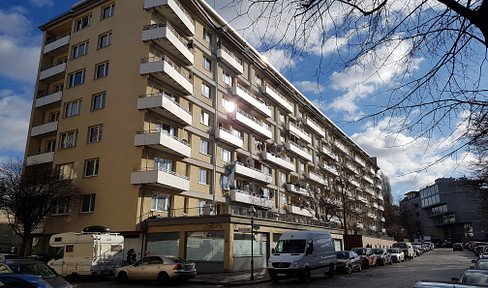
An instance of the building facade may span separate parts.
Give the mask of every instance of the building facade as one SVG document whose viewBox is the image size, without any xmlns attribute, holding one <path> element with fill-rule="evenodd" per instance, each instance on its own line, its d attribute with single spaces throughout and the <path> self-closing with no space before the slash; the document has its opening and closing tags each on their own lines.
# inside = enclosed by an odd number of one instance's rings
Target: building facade
<svg viewBox="0 0 488 288">
<path fill-rule="evenodd" d="M 450 243 L 455 240 L 459 241 L 471 239 L 486 240 L 488 229 L 484 214 L 479 211 L 479 193 L 483 188 L 479 182 L 462 178 L 458 179 L 452 178 L 440 178 L 435 180 L 434 184 L 425 187 L 416 192 L 409 192 L 404 200 L 400 203 L 401 209 L 409 212 L 412 216 L 415 215 L 417 236 L 429 235 L 433 239 L 446 240 L 453 239 Z"/>
<path fill-rule="evenodd" d="M 125 1 L 85 0 L 72 5 L 71 10 L 41 26 L 44 38 L 26 148 L 25 166 L 40 165 L 59 170 L 62 176 L 71 178 L 83 193 L 80 207 L 56 207 L 37 230 L 34 249 L 47 250 L 46 238 L 55 233 L 80 230 L 91 225 L 104 225 L 126 237 L 125 247 L 138 251 L 180 255 L 199 263 L 199 271 L 235 271 L 248 269 L 250 254 L 256 259 L 256 267 L 264 267 L 271 248 L 284 231 L 300 229 L 319 229 L 332 231 L 338 248 L 342 247 L 341 201 L 345 195 L 351 206 L 346 218 L 348 229 L 380 236 L 385 235 L 380 172 L 376 162 L 335 125 L 274 68 L 263 60 L 260 54 L 240 36 L 204 1 L 150 0 Z"/>
</svg>

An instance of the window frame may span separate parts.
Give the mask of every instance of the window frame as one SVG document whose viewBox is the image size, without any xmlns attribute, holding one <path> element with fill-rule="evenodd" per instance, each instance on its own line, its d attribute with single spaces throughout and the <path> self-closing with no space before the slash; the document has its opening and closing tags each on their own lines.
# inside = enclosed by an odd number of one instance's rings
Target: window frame
<svg viewBox="0 0 488 288">
<path fill-rule="evenodd" d="M 78 130 L 70 130 L 72 131 L 67 131 L 60 134 L 59 149 L 65 149 L 75 147 L 77 146 Z M 71 137 L 71 141 L 69 138 L 67 137 Z"/>
<path fill-rule="evenodd" d="M 212 45 L 212 39 L 213 41 L 212 37 L 213 38 L 212 32 L 211 34 L 207 29 L 207 28 L 204 27 L 203 30 L 203 40 L 209 44 L 210 45 Z"/>
<path fill-rule="evenodd" d="M 72 56 L 71 54 L 72 59 L 75 59 L 87 54 L 88 54 L 89 48 L 89 41 L 86 41 L 77 45 L 72 48 Z M 83 49 L 80 48 L 83 47 Z"/>
<path fill-rule="evenodd" d="M 95 212 L 95 208 L 96 194 L 94 193 L 90 193 L 92 194 L 86 194 L 82 195 L 82 197 L 80 205 L 80 213 L 83 214 L 93 213 Z M 88 207 L 85 206 L 85 199 L 88 198 Z M 85 211 L 84 208 L 87 208 Z"/>
<path fill-rule="evenodd" d="M 57 203 L 53 205 L 51 211 L 51 216 L 64 216 L 69 214 L 69 204 L 67 203 Z M 56 210 L 56 212 L 53 211 Z M 62 207 L 63 206 L 65 207 Z"/>
<path fill-rule="evenodd" d="M 90 111 L 94 111 L 99 110 L 105 108 L 106 100 L 106 92 L 102 92 L 92 95 L 92 99 L 91 104 Z M 97 97 L 101 97 L 101 101 L 98 102 L 96 101 Z M 96 103 L 101 103 L 98 105 L 96 105 Z"/>
<path fill-rule="evenodd" d="M 106 32 L 106 33 L 99 35 L 98 40 L 97 49 L 101 49 L 103 48 L 111 45 L 112 32 Z M 108 40 L 103 40 L 106 39 Z"/>
<path fill-rule="evenodd" d="M 169 195 L 161 193 L 153 193 L 151 199 L 151 206 L 150 210 L 156 212 L 161 212 L 166 213 L 170 212 L 172 199 L 171 195 Z M 160 205 L 159 201 L 162 201 L 161 205 Z M 160 209 L 162 206 L 162 210 Z"/>
<path fill-rule="evenodd" d="M 210 114 L 202 110 L 201 112 L 201 116 L 200 123 L 206 126 L 210 126 Z"/>
<path fill-rule="evenodd" d="M 211 93 L 211 89 L 210 85 L 206 85 L 208 84 L 202 82 L 201 94 L 206 98 L 210 99 Z"/>
<path fill-rule="evenodd" d="M 104 20 L 111 17 L 115 15 L 115 3 L 113 3 L 102 7 L 101 10 L 101 20 Z M 108 15 L 104 12 L 108 11 Z"/>
<path fill-rule="evenodd" d="M 85 178 L 95 177 L 98 176 L 99 169 L 100 163 L 100 159 L 98 158 L 93 158 L 85 160 L 84 170 L 83 174 Z M 89 165 L 93 166 L 92 169 L 93 170 L 91 174 L 87 174 L 89 171 Z"/>
<path fill-rule="evenodd" d="M 93 79 L 98 79 L 107 77 L 109 72 L 109 62 L 107 61 L 95 65 L 95 78 Z"/>
<path fill-rule="evenodd" d="M 205 155 L 209 155 L 209 141 L 208 141 L 204 139 L 200 139 L 200 144 L 199 149 L 200 153 Z"/>
<path fill-rule="evenodd" d="M 208 171 L 206 169 L 202 168 L 199 169 L 199 174 L 198 183 L 204 185 L 209 185 L 208 182 Z"/>
<path fill-rule="evenodd" d="M 85 16 L 84 16 L 77 19 L 75 23 L 75 31 L 80 31 L 86 28 L 91 26 L 92 14 L 90 14 Z M 87 23 L 84 23 L 85 22 Z"/>
<path fill-rule="evenodd" d="M 80 99 L 73 101 L 66 103 L 65 103 L 63 111 L 63 118 L 67 118 L 75 116 L 80 114 L 81 112 L 81 108 L 82 100 Z"/>
<path fill-rule="evenodd" d="M 75 86 L 81 85 L 85 83 L 86 70 L 84 69 L 69 74 L 68 81 L 68 88 L 77 87 Z M 78 79 L 77 80 L 78 74 L 80 78 Z"/>
<path fill-rule="evenodd" d="M 221 160 L 228 163 L 228 162 L 232 162 L 232 153 L 231 151 L 221 147 Z"/>
<path fill-rule="evenodd" d="M 202 67 L 206 70 L 211 72 L 212 70 L 212 60 L 205 55 L 203 55 L 202 58 Z"/>
<path fill-rule="evenodd" d="M 228 73 L 224 68 L 222 71 L 222 81 L 228 85 L 231 86 L 233 85 L 233 80 L 232 75 Z"/>
<path fill-rule="evenodd" d="M 103 124 L 97 124 L 99 125 L 95 125 L 88 127 L 88 136 L 87 143 L 97 143 L 102 141 L 103 135 Z M 96 128 L 96 134 L 93 134 L 95 131 Z"/>
</svg>

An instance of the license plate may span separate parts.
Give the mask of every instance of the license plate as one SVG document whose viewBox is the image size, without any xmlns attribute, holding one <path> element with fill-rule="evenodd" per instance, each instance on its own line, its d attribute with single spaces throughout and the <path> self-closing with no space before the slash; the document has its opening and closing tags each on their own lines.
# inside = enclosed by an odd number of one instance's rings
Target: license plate
<svg viewBox="0 0 488 288">
<path fill-rule="evenodd" d="M 286 277 L 286 274 L 284 273 L 277 273 L 277 276 L 280 277 Z"/>
</svg>

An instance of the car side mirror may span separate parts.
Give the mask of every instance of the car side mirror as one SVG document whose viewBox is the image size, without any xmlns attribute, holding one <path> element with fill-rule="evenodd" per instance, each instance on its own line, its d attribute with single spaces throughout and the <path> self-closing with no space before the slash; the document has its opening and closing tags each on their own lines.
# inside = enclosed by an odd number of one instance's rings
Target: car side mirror
<svg viewBox="0 0 488 288">
<path fill-rule="evenodd" d="M 272 248 L 272 254 L 275 254 L 276 252 L 275 248 Z"/>
</svg>

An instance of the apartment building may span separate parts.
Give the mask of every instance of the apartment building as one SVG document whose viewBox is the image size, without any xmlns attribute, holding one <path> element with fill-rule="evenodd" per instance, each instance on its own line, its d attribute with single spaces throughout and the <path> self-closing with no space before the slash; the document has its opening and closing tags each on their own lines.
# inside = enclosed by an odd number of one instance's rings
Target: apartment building
<svg viewBox="0 0 488 288">
<path fill-rule="evenodd" d="M 353 203 L 352 212 L 348 217 L 348 230 L 385 236 L 380 172 L 376 162 L 335 125 L 274 68 L 263 60 L 260 54 L 240 36 L 203 0 L 180 1 L 172 0 L 85 0 L 74 4 L 68 12 L 54 18 L 39 28 L 45 33 L 26 149 L 26 166 L 42 165 L 59 170 L 64 177 L 70 177 L 83 193 L 80 207 L 56 207 L 37 230 L 36 244 L 46 251 L 46 239 L 54 233 L 80 230 L 91 225 L 102 225 L 125 236 L 127 250 L 132 247 L 142 255 L 145 251 L 179 255 L 196 262 L 201 272 L 247 270 L 252 256 L 256 267 L 264 267 L 273 245 L 284 231 L 303 229 L 329 230 L 334 236 L 337 248 L 341 248 L 344 231 L 339 213 L 329 213 L 317 203 L 322 200 L 340 210 L 344 192 Z"/>
</svg>

